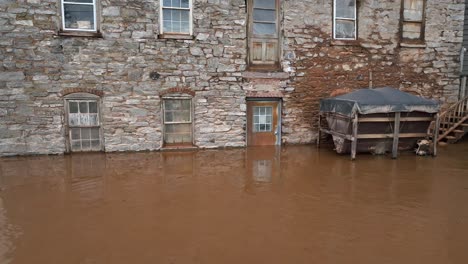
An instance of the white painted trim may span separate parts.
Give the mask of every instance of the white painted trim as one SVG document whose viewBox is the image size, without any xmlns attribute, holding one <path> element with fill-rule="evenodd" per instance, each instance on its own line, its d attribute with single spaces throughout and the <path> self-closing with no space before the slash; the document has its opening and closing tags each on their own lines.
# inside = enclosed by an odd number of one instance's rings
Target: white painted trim
<svg viewBox="0 0 468 264">
<path fill-rule="evenodd" d="M 177 32 L 164 32 L 163 17 L 163 8 L 164 0 L 160 0 L 159 9 L 159 16 L 160 30 L 160 34 L 165 34 L 163 33 L 170 34 L 189 35 L 193 35 L 193 3 L 192 5 L 193 0 L 189 0 L 189 7 L 187 8 L 170 7 L 166 7 L 166 9 L 185 10 L 189 10 L 189 33 Z"/>
<path fill-rule="evenodd" d="M 353 0 L 354 2 L 354 19 L 352 18 L 337 17 L 336 14 L 337 10 L 336 5 L 336 1 L 338 0 L 333 0 L 333 39 L 338 40 L 356 40 L 357 38 L 357 0 Z M 352 38 L 337 38 L 336 35 L 336 21 L 338 20 L 343 20 L 354 21 L 354 37 Z"/>
<path fill-rule="evenodd" d="M 65 31 L 71 31 L 92 32 L 96 32 L 97 30 L 97 8 L 96 1 L 98 0 L 92 0 L 92 3 L 88 3 L 76 2 L 64 0 L 60 0 L 61 2 L 61 9 L 62 25 L 62 29 Z M 65 4 L 78 5 L 82 5 L 93 6 L 93 17 L 94 21 L 93 25 L 93 29 L 86 29 L 70 28 L 66 28 L 65 19 L 64 8 Z"/>
</svg>

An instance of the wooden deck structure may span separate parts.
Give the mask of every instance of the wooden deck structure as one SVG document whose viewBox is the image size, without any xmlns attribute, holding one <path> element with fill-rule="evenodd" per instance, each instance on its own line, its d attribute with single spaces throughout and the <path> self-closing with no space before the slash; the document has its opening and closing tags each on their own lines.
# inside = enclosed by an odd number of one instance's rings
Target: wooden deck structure
<svg viewBox="0 0 468 264">
<path fill-rule="evenodd" d="M 346 145 L 350 143 L 350 151 L 351 159 L 355 161 L 357 152 L 369 152 L 369 146 L 375 145 L 386 140 L 392 140 L 391 147 L 392 158 L 397 158 L 399 148 L 404 149 L 409 149 L 413 148 L 419 138 L 420 139 L 432 137 L 434 142 L 437 142 L 439 122 L 439 114 L 419 112 L 399 112 L 380 114 L 370 114 L 364 115 L 356 113 L 351 117 L 337 113 L 327 112 L 321 112 L 319 116 L 319 133 L 317 142 L 317 146 L 320 147 L 322 135 L 324 133 L 332 135 L 334 139 L 338 138 L 342 141 L 333 140 L 338 153 L 344 153 L 348 152 Z M 435 130 L 431 131 L 432 135 L 429 134 L 429 129 L 431 122 L 435 122 L 436 126 Z M 437 156 L 437 144 L 433 144 L 432 155 Z M 364 146 L 358 146 L 359 142 L 365 140 Z"/>
</svg>

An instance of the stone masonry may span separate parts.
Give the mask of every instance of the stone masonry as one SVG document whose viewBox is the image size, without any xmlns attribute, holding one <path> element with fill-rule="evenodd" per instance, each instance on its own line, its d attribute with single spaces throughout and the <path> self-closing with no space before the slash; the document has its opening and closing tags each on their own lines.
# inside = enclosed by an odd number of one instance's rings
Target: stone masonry
<svg viewBox="0 0 468 264">
<path fill-rule="evenodd" d="M 287 144 L 304 144 L 313 142 L 317 135 L 317 118 L 319 99 L 355 89 L 388 85 L 423 96 L 433 98 L 449 103 L 456 100 L 459 87 L 459 57 L 462 40 L 464 12 L 464 0 L 427 0 L 425 42 L 421 45 L 406 45 L 400 42 L 400 23 L 401 1 L 358 0 L 358 39 L 354 41 L 336 41 L 332 39 L 332 0 L 280 0 L 281 54 L 281 71 L 269 74 L 248 72 L 247 0 L 193 0 L 193 39 L 161 39 L 159 29 L 159 0 L 98 0 L 99 36 L 67 36 L 58 33 L 61 21 L 59 9 L 60 0 L 0 0 L 0 155 L 47 154 L 58 154 L 66 152 L 67 138 L 65 126 L 64 96 L 77 92 L 91 93 L 100 96 L 103 133 L 106 151 L 126 151 L 159 150 L 162 146 L 162 96 L 170 94 L 191 96 L 194 110 L 194 145 L 201 148 L 241 147 L 246 145 L 246 97 L 253 92 L 280 94 L 282 98 L 282 143 Z"/>
</svg>

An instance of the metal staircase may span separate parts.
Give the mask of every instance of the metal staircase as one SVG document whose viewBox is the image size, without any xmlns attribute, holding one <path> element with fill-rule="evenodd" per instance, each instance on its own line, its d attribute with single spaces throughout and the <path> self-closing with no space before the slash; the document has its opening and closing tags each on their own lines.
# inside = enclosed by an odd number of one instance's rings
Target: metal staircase
<svg viewBox="0 0 468 264">
<path fill-rule="evenodd" d="M 468 95 L 451 106 L 439 115 L 439 134 L 437 140 L 437 142 L 455 143 L 464 137 L 468 132 Z M 436 125 L 431 125 L 432 131 Z"/>
</svg>

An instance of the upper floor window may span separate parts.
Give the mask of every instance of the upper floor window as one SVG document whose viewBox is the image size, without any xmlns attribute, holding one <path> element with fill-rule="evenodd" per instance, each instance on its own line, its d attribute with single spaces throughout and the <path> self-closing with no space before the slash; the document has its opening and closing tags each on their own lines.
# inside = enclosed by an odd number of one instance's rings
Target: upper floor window
<svg viewBox="0 0 468 264">
<path fill-rule="evenodd" d="M 420 41 L 424 40 L 424 32 L 425 0 L 403 0 L 403 4 L 402 9 L 403 9 L 402 20 L 402 28 L 401 32 L 403 40 L 416 41 Z"/>
<path fill-rule="evenodd" d="M 351 40 L 355 40 L 356 38 L 357 19 L 356 0 L 334 0 L 333 28 L 334 39 Z"/>
<path fill-rule="evenodd" d="M 96 20 L 96 0 L 61 0 L 62 20 L 62 24 L 63 30 L 84 31 L 97 31 Z"/>
<path fill-rule="evenodd" d="M 161 33 L 185 34 L 192 34 L 192 7 L 192 0 L 162 0 L 161 10 L 162 15 L 161 17 L 162 23 Z"/>
<path fill-rule="evenodd" d="M 249 61 L 251 66 L 256 65 L 270 66 L 277 67 L 279 64 L 279 37 L 278 14 L 279 0 L 249 0 Z"/>
</svg>

